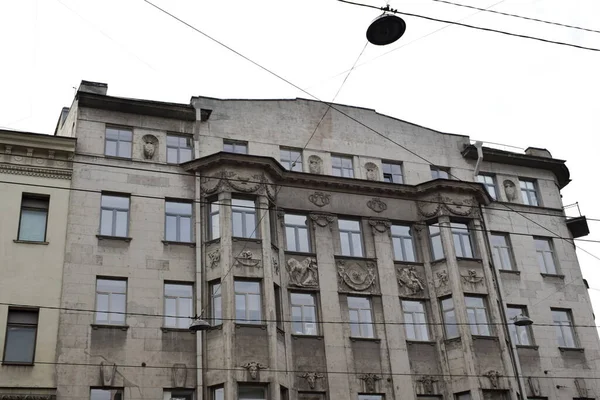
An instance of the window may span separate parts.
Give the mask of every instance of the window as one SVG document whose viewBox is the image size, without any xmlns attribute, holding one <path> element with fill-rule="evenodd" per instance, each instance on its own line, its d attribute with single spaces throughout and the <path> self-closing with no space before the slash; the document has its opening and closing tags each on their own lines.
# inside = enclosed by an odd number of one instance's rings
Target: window
<svg viewBox="0 0 600 400">
<path fill-rule="evenodd" d="M 281 291 L 280 287 L 276 284 L 274 284 L 275 309 L 276 315 L 276 327 L 282 330 L 283 330 L 283 315 L 282 306 Z"/>
<path fill-rule="evenodd" d="M 259 282 L 251 281 L 234 281 L 235 291 L 236 319 L 236 323 L 262 324 L 261 317 L 261 291 Z"/>
<path fill-rule="evenodd" d="M 306 215 L 285 214 L 284 219 L 286 242 L 286 250 L 300 252 L 311 252 L 311 247 L 308 226 L 308 221 Z"/>
<path fill-rule="evenodd" d="M 215 387 L 210 389 L 211 396 L 209 400 L 223 400 L 225 399 L 224 394 L 224 387 L 220 386 L 221 387 Z"/>
<path fill-rule="evenodd" d="M 192 159 L 192 138 L 187 136 L 167 135 L 167 163 L 176 164 L 182 163 L 188 161 Z"/>
<path fill-rule="evenodd" d="M 556 333 L 560 348 L 561 347 L 573 348 L 577 347 L 575 338 L 575 334 L 572 319 L 571 310 L 551 309 L 553 321 L 554 326 L 555 324 Z"/>
<path fill-rule="evenodd" d="M 472 398 L 470 392 L 464 392 L 462 393 L 456 394 L 455 397 L 456 400 L 471 400 Z"/>
<path fill-rule="evenodd" d="M 190 284 L 186 284 L 164 283 L 164 300 L 165 304 L 164 308 L 165 318 L 164 323 L 166 327 L 186 329 L 190 326 L 191 320 L 194 314 L 193 311 L 193 286 Z"/>
<path fill-rule="evenodd" d="M 220 281 L 215 281 L 210 284 L 211 308 L 212 325 L 222 325 L 222 295 L 221 288 L 222 286 Z"/>
<path fill-rule="evenodd" d="M 409 226 L 399 225 L 392 225 L 391 229 L 391 233 L 394 255 L 394 259 L 401 261 L 408 261 L 412 262 L 416 261 L 413 241 L 412 234 L 411 230 Z"/>
<path fill-rule="evenodd" d="M 46 238 L 46 230 L 49 206 L 49 197 L 29 194 L 23 194 L 21 204 L 20 219 L 18 236 L 18 240 L 22 241 L 45 242 Z"/>
<path fill-rule="evenodd" d="M 127 237 L 128 233 L 129 207 L 130 205 L 130 199 L 128 196 L 116 195 L 110 195 L 102 194 L 101 201 L 101 213 L 100 234 L 106 236 Z"/>
<path fill-rule="evenodd" d="M 441 305 L 446 336 L 448 338 L 458 337 L 459 335 L 453 299 L 450 297 L 441 301 Z"/>
<path fill-rule="evenodd" d="M 165 240 L 177 242 L 192 242 L 192 203 L 186 202 L 166 201 L 165 208 Z"/>
<path fill-rule="evenodd" d="M 497 268 L 501 270 L 514 270 L 513 261 L 513 257 L 509 238 L 507 234 L 497 233 L 492 233 L 491 236 L 492 251 L 492 255 L 493 261 Z"/>
<path fill-rule="evenodd" d="M 226 152 L 241 154 L 246 154 L 248 153 L 247 142 L 243 142 L 235 141 L 224 140 L 224 146 L 223 150 Z"/>
<path fill-rule="evenodd" d="M 382 166 L 384 182 L 402 184 L 403 182 L 402 166 L 400 163 L 396 163 L 382 162 Z"/>
<path fill-rule="evenodd" d="M 466 309 L 468 322 L 470 327 L 471 335 L 491 336 L 490 331 L 486 307 L 483 298 L 479 297 L 465 296 Z"/>
<path fill-rule="evenodd" d="M 451 223 L 451 230 L 453 238 L 455 248 L 456 256 L 466 258 L 473 258 L 473 253 L 471 241 L 471 237 L 468 226 L 466 224 L 458 223 Z"/>
<path fill-rule="evenodd" d="M 303 171 L 302 156 L 302 150 L 297 150 L 286 148 L 280 148 L 280 162 L 287 170 L 301 172 Z"/>
<path fill-rule="evenodd" d="M 315 295 L 311 293 L 290 293 L 291 304 L 292 326 L 292 334 L 313 335 L 317 335 L 316 312 L 316 302 Z"/>
<path fill-rule="evenodd" d="M 30 364 L 34 363 L 34 358 L 38 321 L 39 310 L 29 310 L 9 309 L 8 313 L 3 363 Z"/>
<path fill-rule="evenodd" d="M 384 399 L 383 395 L 364 394 L 359 394 L 358 399 L 359 400 L 384 400 Z"/>
<path fill-rule="evenodd" d="M 495 200 L 497 200 L 497 191 L 496 187 L 495 176 L 494 175 L 486 174 L 480 174 L 476 177 L 478 182 L 483 184 L 487 190 L 490 196 Z"/>
<path fill-rule="evenodd" d="M 371 306 L 371 299 L 364 297 L 350 297 L 349 295 L 347 299 L 348 303 L 349 315 L 351 332 L 351 336 L 356 337 L 373 338 L 374 336 L 373 324 Z"/>
<path fill-rule="evenodd" d="M 127 158 L 131 158 L 132 150 L 132 130 L 125 128 L 110 128 L 106 127 L 105 155 L 110 156 Z"/>
<path fill-rule="evenodd" d="M 126 297 L 127 281 L 119 279 L 106 279 L 98 278 L 96 288 L 96 315 L 95 322 L 98 324 L 112 324 L 119 325 L 125 323 L 126 301 Z"/>
<path fill-rule="evenodd" d="M 256 218 L 256 213 L 255 202 L 251 200 L 232 199 L 232 212 L 233 234 L 234 237 L 250 238 L 256 238 L 257 229 Z"/>
<path fill-rule="evenodd" d="M 280 400 L 289 400 L 289 393 L 288 389 L 282 386 L 280 386 Z"/>
<path fill-rule="evenodd" d="M 220 237 L 220 225 L 219 210 L 219 206 L 218 202 L 211 202 L 209 210 L 209 236 L 211 240 L 216 239 Z"/>
<path fill-rule="evenodd" d="M 261 386 L 244 386 L 240 385 L 238 388 L 238 400 L 266 400 L 267 398 L 266 388 Z"/>
<path fill-rule="evenodd" d="M 189 390 L 164 390 L 163 400 L 193 400 L 194 396 L 193 395 L 193 391 Z"/>
<path fill-rule="evenodd" d="M 539 204 L 535 180 L 519 179 L 523 203 L 527 205 L 539 206 Z"/>
<path fill-rule="evenodd" d="M 540 268 L 541 273 L 552 274 L 557 274 L 557 270 L 554 255 L 553 246 L 550 238 L 534 238 L 536 253 L 538 264 Z"/>
<path fill-rule="evenodd" d="M 360 226 L 360 222 L 355 220 L 346 220 L 338 219 L 338 226 L 340 235 L 341 247 L 341 253 L 346 256 L 363 257 L 362 240 L 362 236 Z"/>
<path fill-rule="evenodd" d="M 438 223 L 429 225 L 429 232 L 431 247 L 431 251 L 433 260 L 439 260 L 445 257 L 443 248 L 442 244 L 440 227 Z"/>
<path fill-rule="evenodd" d="M 351 157 L 339 156 L 332 156 L 332 174 L 335 176 L 350 178 L 354 178 L 353 162 Z"/>
<path fill-rule="evenodd" d="M 123 400 L 123 389 L 91 389 L 90 394 L 90 400 Z"/>
<path fill-rule="evenodd" d="M 436 166 L 431 166 L 431 171 L 432 179 L 449 179 L 449 168 L 442 167 Z"/>
<path fill-rule="evenodd" d="M 514 323 L 516 317 L 520 315 L 527 316 L 527 311 L 526 307 L 522 306 L 508 306 L 507 309 L 508 329 L 510 333 L 512 340 L 515 345 L 532 345 L 533 343 L 531 336 L 531 328 L 528 326 L 516 326 Z"/>
<path fill-rule="evenodd" d="M 427 320 L 424 301 L 416 301 L 402 300 L 401 302 L 403 311 L 406 334 L 408 340 L 423 341 L 428 341 L 429 337 L 427 325 Z"/>
</svg>

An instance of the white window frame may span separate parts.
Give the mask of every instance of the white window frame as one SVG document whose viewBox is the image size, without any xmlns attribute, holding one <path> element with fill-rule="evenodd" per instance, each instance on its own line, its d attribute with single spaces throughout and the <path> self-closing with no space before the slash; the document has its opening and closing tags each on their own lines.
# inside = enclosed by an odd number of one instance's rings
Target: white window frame
<svg viewBox="0 0 600 400">
<path fill-rule="evenodd" d="M 513 253 L 509 234 L 505 233 L 495 232 L 491 233 L 492 256 L 495 266 L 500 270 L 507 270 L 505 271 L 515 270 L 515 261 Z M 502 238 L 503 242 L 502 244 L 495 242 L 495 238 Z M 510 265 L 506 265 L 507 262 Z"/>
<path fill-rule="evenodd" d="M 250 238 L 257 238 L 258 230 L 257 210 L 255 200 L 232 198 L 231 200 L 232 208 L 231 206 L 232 218 L 232 234 L 235 233 L 235 215 L 238 214 L 241 216 L 241 225 L 242 236 L 235 236 L 233 237 Z M 253 226 L 248 226 L 250 222 L 248 220 L 251 215 L 254 220 Z"/>
<path fill-rule="evenodd" d="M 284 223 L 286 242 L 286 251 L 303 252 L 309 253 L 312 251 L 310 234 L 308 218 L 306 215 L 300 214 L 286 213 L 284 216 Z M 301 217 L 305 218 L 305 224 L 298 224 L 291 221 L 289 217 Z M 306 243 L 301 243 L 299 232 L 304 230 L 306 234 Z M 294 247 L 292 249 L 289 245 L 293 238 Z M 306 248 L 306 251 L 301 249 Z"/>
<path fill-rule="evenodd" d="M 431 248 L 431 256 L 433 261 L 440 260 L 445 258 L 445 252 L 441 236 L 441 227 L 439 223 L 433 223 L 428 226 L 429 239 Z M 441 254 L 438 254 L 438 250 L 435 249 L 439 249 L 441 252 Z"/>
<path fill-rule="evenodd" d="M 519 178 L 520 191 L 521 193 L 523 204 L 534 206 L 541 206 L 540 202 L 539 195 L 537 187 L 537 182 L 535 179 Z"/>
<path fill-rule="evenodd" d="M 194 297 L 193 284 L 185 283 L 170 282 L 166 281 L 163 286 L 164 304 L 164 326 L 168 328 L 185 329 L 189 328 L 194 312 Z M 172 294 L 168 294 L 168 289 L 167 285 L 185 287 L 189 292 L 189 296 L 184 296 Z M 167 312 L 167 303 L 170 299 L 175 301 L 175 308 L 176 312 L 173 316 Z M 189 315 L 186 315 L 185 304 L 187 303 L 189 307 Z"/>
<path fill-rule="evenodd" d="M 240 154 L 248 154 L 248 143 L 243 141 L 228 140 L 224 140 L 223 145 L 223 151 L 231 153 Z M 230 149 L 227 148 L 230 147 Z"/>
<path fill-rule="evenodd" d="M 222 288 L 222 284 L 220 280 L 212 281 L 209 285 L 211 305 L 211 318 L 213 326 L 222 325 L 223 321 L 223 305 Z"/>
<path fill-rule="evenodd" d="M 95 323 L 101 325 L 125 325 L 127 313 L 127 289 L 128 283 L 126 279 L 114 278 L 97 277 L 96 282 L 96 296 L 95 319 Z M 114 288 L 108 291 L 100 291 L 98 288 L 100 281 L 115 282 L 124 282 L 124 289 L 118 288 Z M 105 311 L 98 310 L 99 304 L 99 296 L 108 296 L 108 309 Z M 117 300 L 116 298 L 120 297 L 123 296 L 123 311 L 113 311 L 113 305 Z M 99 320 L 99 314 L 106 314 L 107 320 Z"/>
<path fill-rule="evenodd" d="M 178 164 L 192 160 L 194 156 L 193 147 L 193 138 L 189 136 L 183 135 L 171 134 L 167 134 L 167 164 Z M 176 150 L 176 160 L 174 161 L 169 159 L 169 149 L 173 149 Z M 189 150 L 190 154 L 189 159 L 182 159 L 182 149 Z M 169 143 L 169 138 L 177 138 L 177 147 Z M 182 146 L 181 142 L 182 138 L 186 143 Z M 189 140 L 189 146 L 186 144 Z"/>
<path fill-rule="evenodd" d="M 558 264 L 556 260 L 554 248 L 554 244 L 551 238 L 541 237 L 534 237 L 534 244 L 536 253 L 536 257 L 538 265 L 542 274 L 557 275 L 558 273 Z M 538 247 L 538 243 L 542 244 L 542 242 L 548 245 L 548 249 L 541 249 Z"/>
<path fill-rule="evenodd" d="M 249 280 L 235 280 L 234 283 L 235 308 L 236 314 L 236 323 L 241 324 L 262 324 L 262 289 L 261 282 Z M 250 296 L 258 296 L 258 318 L 250 318 L 250 311 L 248 306 L 249 302 Z M 244 319 L 237 319 L 237 302 L 238 296 L 243 296 L 244 300 Z M 258 288 L 258 292 L 245 292 L 240 289 L 237 284 L 242 283 L 252 283 L 256 284 Z"/>
<path fill-rule="evenodd" d="M 332 175 L 335 176 L 349 178 L 354 178 L 354 171 L 353 158 L 352 156 L 336 155 L 331 155 L 332 163 Z M 344 165 L 344 161 L 349 161 L 350 167 Z M 335 165 L 337 161 L 340 165 Z"/>
<path fill-rule="evenodd" d="M 555 326 L 557 338 L 560 347 L 567 348 L 578 348 L 578 341 L 574 327 L 572 311 L 567 309 L 551 308 L 553 323 Z"/>
<path fill-rule="evenodd" d="M 526 316 L 528 315 L 526 306 L 508 305 L 506 309 L 508 323 L 508 327 L 513 343 L 518 346 L 530 346 L 534 344 L 533 342 L 531 328 L 530 326 L 519 326 L 515 325 L 514 321 L 516 316 L 522 315 Z"/>
<path fill-rule="evenodd" d="M 216 200 L 210 202 L 208 206 L 208 217 L 209 221 L 208 225 L 209 235 L 210 240 L 212 240 L 220 238 L 220 203 Z"/>
<path fill-rule="evenodd" d="M 498 200 L 498 193 L 495 175 L 486 173 L 480 173 L 477 177 L 478 182 L 483 184 L 488 192 L 488 193 L 494 200 Z"/>
<path fill-rule="evenodd" d="M 382 161 L 382 165 L 383 177 L 384 182 L 399 184 L 404 184 L 403 168 L 403 164 L 400 162 L 394 162 Z M 394 167 L 398 167 L 399 172 L 394 172 Z"/>
<path fill-rule="evenodd" d="M 280 162 L 284 168 L 290 171 L 303 172 L 302 149 L 298 149 L 285 147 L 280 147 Z"/>
<path fill-rule="evenodd" d="M 474 258 L 475 254 L 471 232 L 468 225 L 464 223 L 452 222 L 450 224 L 453 241 L 455 248 L 456 257 L 461 258 Z"/>
<path fill-rule="evenodd" d="M 467 318 L 470 330 L 472 335 L 485 336 L 491 336 L 491 331 L 489 317 L 485 298 L 478 296 L 465 296 L 465 301 Z M 469 304 L 469 301 L 480 302 L 480 304 Z"/>
<path fill-rule="evenodd" d="M 455 338 L 460 336 L 460 333 L 458 329 L 456 314 L 456 309 L 454 303 L 453 297 L 448 297 L 440 300 L 440 308 L 442 312 L 442 317 L 444 325 L 445 334 L 447 339 Z"/>
<path fill-rule="evenodd" d="M 102 193 L 101 196 L 100 231 L 100 235 L 104 236 L 123 237 L 128 237 L 129 233 L 129 222 L 130 216 L 131 200 L 130 196 L 126 194 L 108 193 Z M 127 207 L 110 206 L 104 205 L 104 200 L 109 197 L 114 198 L 119 198 L 127 200 Z M 118 230 L 117 226 L 118 220 L 118 214 L 123 212 L 127 213 L 126 214 L 126 218 L 125 235 L 118 235 L 116 234 Z M 103 220 L 102 215 L 104 211 L 111 212 L 110 233 L 104 233 L 102 221 Z"/>
<path fill-rule="evenodd" d="M 316 294 L 311 292 L 290 292 L 290 299 L 292 334 L 301 335 L 318 335 L 319 330 L 318 329 L 317 301 Z M 308 298 L 312 301 L 313 304 L 295 303 L 295 296 L 302 296 Z M 300 320 L 295 320 L 294 314 L 294 310 L 300 310 Z M 301 329 L 296 328 L 297 324 L 301 325 Z"/>
<path fill-rule="evenodd" d="M 169 200 L 165 200 L 165 240 L 168 241 L 188 243 L 194 242 L 193 241 L 193 203 L 187 201 Z M 184 204 L 190 206 L 189 213 L 178 211 L 168 211 L 169 203 L 174 204 Z M 167 235 L 168 229 L 167 229 L 169 222 L 169 217 L 175 217 L 175 230 L 176 234 L 175 238 L 168 238 Z M 182 234 L 183 232 L 181 228 L 182 220 L 186 220 L 185 219 L 189 220 L 190 231 L 187 234 L 190 236 L 186 238 L 182 238 Z"/>
<path fill-rule="evenodd" d="M 394 255 L 394 260 L 412 262 L 416 262 L 416 250 L 411 226 L 407 225 L 393 224 L 390 229 Z M 408 228 L 408 233 L 400 231 Z"/>
<path fill-rule="evenodd" d="M 401 305 L 404 318 L 405 330 L 407 340 L 418 341 L 429 341 L 430 339 L 428 324 L 426 303 L 421 300 L 417 300 L 401 299 Z M 420 311 L 414 311 L 409 309 L 409 304 L 415 304 L 420 307 Z"/>
<path fill-rule="evenodd" d="M 17 237 L 19 241 L 38 242 L 42 243 L 46 241 L 49 210 L 50 196 L 44 195 L 22 193 L 19 222 L 19 228 Z M 34 215 L 43 216 L 43 227 L 39 226 L 35 227 L 36 232 L 32 232 L 31 229 L 27 229 L 24 223 L 28 222 L 29 218 L 23 219 L 24 215 Z M 38 221 L 35 222 L 37 226 Z"/>
<path fill-rule="evenodd" d="M 350 219 L 338 219 L 338 227 L 340 238 L 340 245 L 341 255 L 355 257 L 362 257 L 364 256 L 362 229 L 360 220 Z M 344 222 L 350 222 L 358 224 L 358 229 L 346 228 L 342 229 L 340 225 Z M 341 244 L 344 243 L 344 235 L 347 239 L 349 248 L 348 249 L 349 253 L 344 252 L 344 246 Z M 355 236 L 358 235 L 358 238 Z"/>
<path fill-rule="evenodd" d="M 375 338 L 375 331 L 373 321 L 373 306 L 371 298 L 362 296 L 347 296 L 347 300 L 351 333 L 351 337 L 370 338 Z M 351 306 L 351 300 L 356 299 L 366 300 L 369 307 Z M 368 311 L 368 320 L 363 320 L 363 311 Z M 356 313 L 357 318 L 353 320 L 353 312 Z"/>
<path fill-rule="evenodd" d="M 133 129 L 123 127 L 107 126 L 105 130 L 105 156 L 123 158 L 132 159 L 133 137 Z M 121 143 L 129 143 L 129 151 L 127 155 L 121 155 Z M 116 154 L 108 154 L 108 142 L 113 142 L 117 144 L 115 148 Z M 108 130 L 116 131 L 117 139 L 109 138 Z M 129 139 L 127 140 L 126 136 L 129 136 Z"/>
</svg>

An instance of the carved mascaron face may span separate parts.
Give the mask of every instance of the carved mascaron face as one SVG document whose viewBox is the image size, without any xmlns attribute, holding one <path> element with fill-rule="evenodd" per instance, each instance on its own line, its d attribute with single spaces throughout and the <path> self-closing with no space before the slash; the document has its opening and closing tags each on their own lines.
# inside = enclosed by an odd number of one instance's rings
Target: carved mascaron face
<svg viewBox="0 0 600 400">
<path fill-rule="evenodd" d="M 143 148 L 145 158 L 150 159 L 154 156 L 155 151 L 155 147 L 153 143 L 148 141 L 144 143 Z"/>
<path fill-rule="evenodd" d="M 516 198 L 516 188 L 513 182 L 509 180 L 505 180 L 503 183 L 504 188 L 506 196 L 509 201 L 514 201 Z"/>
<path fill-rule="evenodd" d="M 309 169 L 310 173 L 317 174 L 321 174 L 321 166 L 322 162 L 320 158 L 316 156 L 313 156 L 309 157 Z"/>
</svg>

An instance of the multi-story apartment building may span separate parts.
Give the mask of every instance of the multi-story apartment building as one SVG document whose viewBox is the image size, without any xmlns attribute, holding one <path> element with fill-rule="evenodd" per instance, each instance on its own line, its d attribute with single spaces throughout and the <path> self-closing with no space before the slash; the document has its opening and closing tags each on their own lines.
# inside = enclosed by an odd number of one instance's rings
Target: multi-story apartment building
<svg viewBox="0 0 600 400">
<path fill-rule="evenodd" d="M 566 221 L 559 191 L 570 181 L 567 167 L 545 150 L 532 148 L 521 154 L 472 145 L 467 136 L 442 133 L 379 114 L 372 110 L 305 100 L 223 100 L 196 96 L 186 105 L 107 96 L 107 85 L 83 81 L 71 107 L 62 112 L 55 135 L 77 139 L 68 218 L 56 373 L 58 399 L 272 399 L 276 400 L 491 399 L 578 399 L 598 397 L 599 343 L 591 307 L 571 239 L 586 229 L 585 220 Z M 192 334 L 187 329 L 195 314 L 211 324 L 209 329 Z"/>
<path fill-rule="evenodd" d="M 41 134 L 0 130 L 0 349 L 0 399 L 23 400 L 55 399 L 56 389 L 55 365 L 59 322 L 59 312 L 62 283 L 62 274 L 72 169 L 71 160 L 75 151 L 75 139 Z"/>
</svg>

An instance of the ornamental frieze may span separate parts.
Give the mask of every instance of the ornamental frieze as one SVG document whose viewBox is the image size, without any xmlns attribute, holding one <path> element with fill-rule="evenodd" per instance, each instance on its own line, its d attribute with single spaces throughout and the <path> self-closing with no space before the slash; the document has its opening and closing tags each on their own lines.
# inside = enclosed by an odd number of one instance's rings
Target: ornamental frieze
<svg viewBox="0 0 600 400">
<path fill-rule="evenodd" d="M 478 203 L 473 197 L 463 198 L 454 198 L 437 194 L 417 201 L 417 208 L 420 215 L 425 218 L 431 218 L 436 216 L 445 215 L 467 217 L 476 217 L 478 214 Z"/>
<path fill-rule="evenodd" d="M 251 176 L 241 175 L 234 171 L 223 170 L 211 176 L 202 177 L 200 186 L 201 192 L 205 195 L 215 194 L 227 189 L 243 193 L 255 193 L 267 195 L 270 199 L 274 200 L 276 192 L 274 185 L 269 182 L 265 174 L 255 174 Z"/>
<path fill-rule="evenodd" d="M 378 292 L 376 263 L 370 261 L 338 260 L 337 262 L 338 278 L 338 288 L 340 292 L 356 292 L 369 293 L 373 294 Z"/>
</svg>

